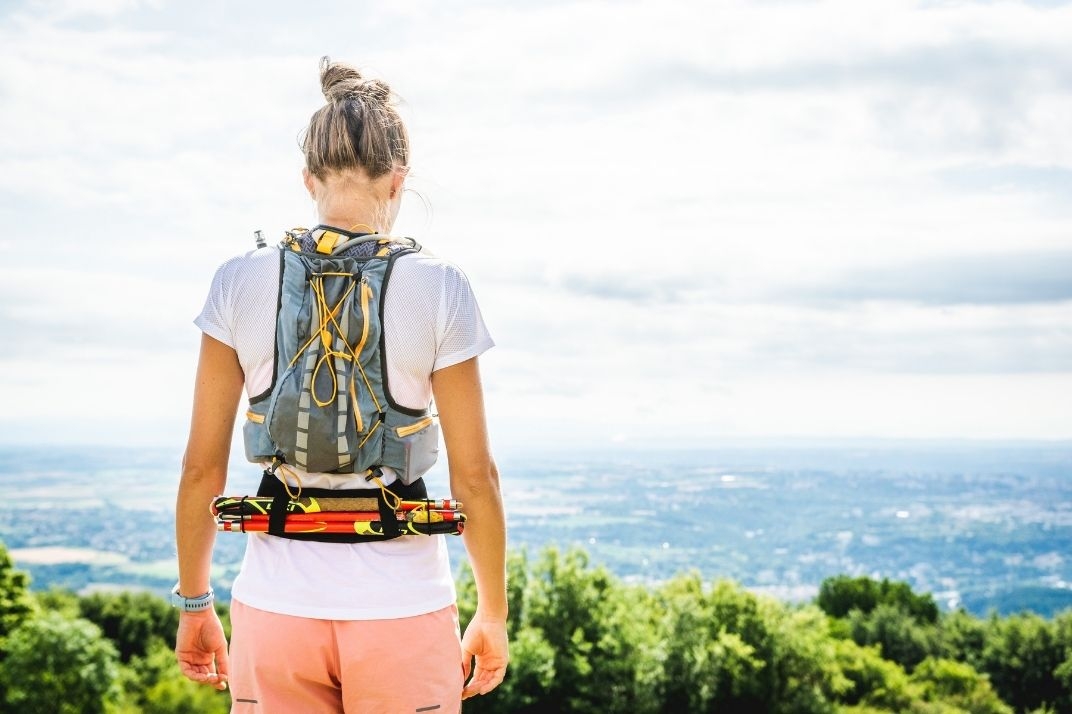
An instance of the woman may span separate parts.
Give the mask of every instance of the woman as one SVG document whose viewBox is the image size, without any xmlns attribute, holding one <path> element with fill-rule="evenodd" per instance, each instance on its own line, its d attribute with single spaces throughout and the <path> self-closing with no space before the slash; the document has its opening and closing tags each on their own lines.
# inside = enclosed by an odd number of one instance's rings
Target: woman
<svg viewBox="0 0 1072 714">
<path fill-rule="evenodd" d="M 195 322 L 203 331 L 190 433 L 177 500 L 178 581 L 174 600 L 182 608 L 175 652 L 184 675 L 192 680 L 231 691 L 234 712 L 458 712 L 461 699 L 491 691 L 502 681 L 507 664 L 505 561 L 505 524 L 497 473 L 489 447 L 477 359 L 492 344 L 464 275 L 455 266 L 421 252 L 400 256 L 394 264 L 382 311 L 389 396 L 405 408 L 425 409 L 434 398 L 447 451 L 451 496 L 463 502 L 467 518 L 463 539 L 476 578 L 478 598 L 477 612 L 461 638 L 446 547 L 441 536 L 410 536 L 382 542 L 348 543 L 303 542 L 265 534 L 249 534 L 245 558 L 233 585 L 231 653 L 211 603 L 210 566 L 216 526 L 207 509 L 214 496 L 224 493 L 232 430 L 243 386 L 250 397 L 264 394 L 274 381 L 276 320 L 281 268 L 278 249 L 260 249 L 226 262 L 216 273 L 204 310 Z M 409 162 L 409 140 L 386 84 L 363 78 L 355 68 L 323 58 L 320 79 L 327 103 L 313 115 L 303 141 L 305 186 L 316 203 L 320 225 L 351 237 L 365 233 L 389 235 L 399 208 Z M 288 487 L 347 489 L 369 487 L 361 475 L 309 473 L 287 468 Z M 387 467 L 380 478 L 388 490 L 398 481 Z"/>
</svg>

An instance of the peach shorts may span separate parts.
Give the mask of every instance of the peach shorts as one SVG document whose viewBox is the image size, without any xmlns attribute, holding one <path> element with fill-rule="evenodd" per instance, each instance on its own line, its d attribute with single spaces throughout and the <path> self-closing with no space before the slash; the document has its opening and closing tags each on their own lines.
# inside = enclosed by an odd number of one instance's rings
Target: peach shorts
<svg viewBox="0 0 1072 714">
<path fill-rule="evenodd" d="M 463 675 L 457 606 L 414 617 L 366 621 L 323 620 L 270 613 L 232 600 L 232 638 L 230 647 L 232 714 L 344 713 L 349 714 L 457 714 L 461 711 Z"/>
</svg>

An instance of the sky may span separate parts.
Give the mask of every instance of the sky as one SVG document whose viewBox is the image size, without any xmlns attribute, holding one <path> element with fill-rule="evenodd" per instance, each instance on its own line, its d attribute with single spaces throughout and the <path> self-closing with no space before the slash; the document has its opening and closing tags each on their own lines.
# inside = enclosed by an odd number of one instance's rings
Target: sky
<svg viewBox="0 0 1072 714">
<path fill-rule="evenodd" d="M 703 447 L 730 441 L 864 439 L 1068 440 L 1072 429 L 1072 3 L 879 0 L 550 1 L 186 2 L 163 0 L 2 0 L 0 9 L 0 291 L 0 444 L 162 445 L 182 450 L 188 428 L 199 332 L 193 324 L 217 265 L 251 248 L 258 228 L 273 242 L 290 226 L 315 224 L 314 207 L 301 185 L 298 135 L 322 101 L 316 67 L 322 54 L 357 65 L 398 92 L 414 145 L 409 187 L 397 228 L 467 272 L 497 346 L 481 358 L 493 445 L 533 449 Z"/>
</svg>

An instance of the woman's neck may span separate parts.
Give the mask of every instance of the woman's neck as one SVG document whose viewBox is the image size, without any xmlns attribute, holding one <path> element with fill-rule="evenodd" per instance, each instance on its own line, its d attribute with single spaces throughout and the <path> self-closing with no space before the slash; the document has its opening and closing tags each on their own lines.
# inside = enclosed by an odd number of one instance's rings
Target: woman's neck
<svg viewBox="0 0 1072 714">
<path fill-rule="evenodd" d="M 385 208 L 372 206 L 368 207 L 344 207 L 336 205 L 330 206 L 318 205 L 318 220 L 320 224 L 353 231 L 361 230 L 372 233 L 386 233 L 390 232 L 390 226 L 386 225 L 388 213 Z"/>
<path fill-rule="evenodd" d="M 388 195 L 379 196 L 390 186 L 382 186 L 383 182 L 344 180 L 333 180 L 321 185 L 315 197 L 319 223 L 349 230 L 360 228 L 373 232 L 386 234 L 391 231 L 392 215 Z"/>
</svg>

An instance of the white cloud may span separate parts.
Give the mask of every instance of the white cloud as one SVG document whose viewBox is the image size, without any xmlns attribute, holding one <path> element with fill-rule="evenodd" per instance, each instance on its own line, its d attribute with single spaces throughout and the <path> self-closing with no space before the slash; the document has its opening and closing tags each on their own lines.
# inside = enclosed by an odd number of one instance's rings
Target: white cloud
<svg viewBox="0 0 1072 714">
<path fill-rule="evenodd" d="M 83 20 L 89 18 L 111 18 L 144 7 L 157 7 L 161 6 L 161 0 L 43 0 L 34 7 L 43 14 L 52 22 L 65 22 L 75 20 Z"/>
<path fill-rule="evenodd" d="M 1044 398 L 1069 391 L 1068 295 L 1041 289 L 1062 278 L 1044 258 L 1072 250 L 1067 192 L 1072 168 L 1070 77 L 1072 6 L 1044 8 L 1021 3 L 786 2 L 377 3 L 313 14 L 287 4 L 237 3 L 220 6 L 116 0 L 106 3 L 55 2 L 0 13 L 0 212 L 11 229 L 2 241 L 0 325 L 15 331 L 0 387 L 16 405 L 49 393 L 50 371 L 26 359 L 38 343 L 54 348 L 59 329 L 79 336 L 65 390 L 88 384 L 73 410 L 101 401 L 120 373 L 151 382 L 154 368 L 191 373 L 196 332 L 191 325 L 215 265 L 249 247 L 256 227 L 273 239 L 286 227 L 314 220 L 299 181 L 298 131 L 321 100 L 315 74 L 320 53 L 367 64 L 403 94 L 416 154 L 412 183 L 432 206 L 408 202 L 399 224 L 433 250 L 459 262 L 470 275 L 500 346 L 487 357 L 490 403 L 502 421 L 576 433 L 700 439 L 709 435 L 1072 436 L 1072 419 Z M 143 433 L 174 439 L 172 406 L 188 402 L 188 380 L 167 380 L 155 415 L 138 417 Z M 165 336 L 155 357 L 126 346 L 135 334 Z M 1018 255 L 1016 284 L 986 286 L 996 278 L 1006 257 Z M 29 408 L 19 433 L 32 437 L 47 413 Z M 964 396 L 984 389 L 1004 406 L 986 411 Z M 922 400 L 935 405 L 924 419 L 911 417 Z M 117 406 L 106 407 L 117 422 L 135 420 Z M 97 436 L 84 417 L 73 430 Z M 22 249 L 31 240 L 49 255 Z"/>
</svg>

